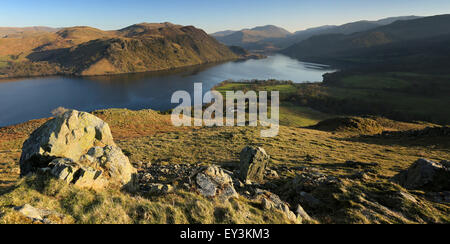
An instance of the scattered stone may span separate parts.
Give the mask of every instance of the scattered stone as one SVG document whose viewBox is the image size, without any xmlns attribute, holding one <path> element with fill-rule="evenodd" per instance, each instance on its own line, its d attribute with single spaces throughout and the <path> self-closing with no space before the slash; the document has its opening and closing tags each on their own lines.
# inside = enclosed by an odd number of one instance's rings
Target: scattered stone
<svg viewBox="0 0 450 244">
<path fill-rule="evenodd" d="M 60 114 L 55 118 L 49 121 L 33 132 L 29 138 L 24 143 L 20 162 L 21 176 L 25 176 L 30 173 L 41 172 L 45 169 L 49 169 L 52 175 L 59 179 L 80 187 L 100 190 L 112 185 L 132 191 L 136 190 L 138 186 L 136 177 L 137 171 L 131 164 L 120 148 L 114 143 L 108 124 L 91 114 L 74 110 L 70 110 Z"/>
<path fill-rule="evenodd" d="M 408 189 L 420 189 L 432 191 L 437 192 L 450 190 L 450 168 L 446 161 L 439 163 L 430 160 L 424 159 L 419 159 L 408 169 L 401 172 L 392 178 L 393 181 Z"/>
<path fill-rule="evenodd" d="M 293 222 L 297 223 L 298 221 L 297 216 L 290 209 L 287 203 L 283 202 L 278 195 L 275 194 L 265 190 L 260 189 L 256 189 L 255 192 L 255 198 L 256 200 L 260 199 L 262 208 L 265 210 L 277 209 L 284 213 L 287 218 Z"/>
<path fill-rule="evenodd" d="M 47 210 L 41 209 L 36 208 L 28 204 L 25 204 L 24 206 L 13 208 L 17 211 L 22 214 L 26 217 L 34 221 L 35 221 L 46 224 L 52 224 L 52 223 L 47 217 L 51 215 L 59 215 L 57 216 L 61 215 L 57 213 L 56 212 Z"/>
<path fill-rule="evenodd" d="M 262 183 L 264 179 L 264 175 L 270 158 L 266 153 L 264 149 L 259 147 L 245 147 L 240 154 L 240 166 L 241 180 L 245 181 L 249 181 L 257 183 Z"/>
<path fill-rule="evenodd" d="M 195 178 L 199 193 L 207 197 L 217 197 L 221 200 L 225 201 L 233 197 L 237 197 L 238 195 L 233 185 L 233 181 L 230 175 L 228 174 L 222 169 L 217 166 L 209 166 L 201 172 L 197 174 Z"/>
<path fill-rule="evenodd" d="M 366 181 L 370 179 L 370 177 L 368 173 L 363 171 L 364 172 L 359 172 L 355 174 L 348 177 L 348 178 L 353 179 L 361 180 L 362 181 Z"/>
<path fill-rule="evenodd" d="M 319 187 L 326 186 L 335 185 L 340 183 L 340 181 L 337 177 L 327 175 L 319 172 L 313 171 L 309 172 L 302 173 L 295 178 L 294 179 L 291 183 L 291 187 L 293 187 L 297 193 L 306 192 L 311 192 L 315 190 L 315 189 Z"/>
<path fill-rule="evenodd" d="M 149 188 L 148 193 L 150 193 L 152 195 L 165 195 L 169 193 L 173 192 L 173 188 L 171 185 L 167 184 L 161 184 L 153 183 L 149 185 Z"/>
</svg>

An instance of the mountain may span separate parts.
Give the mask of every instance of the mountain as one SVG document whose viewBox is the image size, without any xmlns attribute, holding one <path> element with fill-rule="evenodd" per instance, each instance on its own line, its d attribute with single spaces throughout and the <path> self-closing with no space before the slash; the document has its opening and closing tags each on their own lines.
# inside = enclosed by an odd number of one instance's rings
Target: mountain
<svg viewBox="0 0 450 244">
<path fill-rule="evenodd" d="M 350 52 L 360 49 L 375 47 L 376 46 L 399 42 L 405 42 L 413 40 L 430 38 L 450 34 L 450 15 L 442 15 L 409 20 L 400 20 L 388 25 L 372 29 L 367 31 L 354 33 L 349 35 L 341 34 L 331 34 L 314 36 L 282 51 L 286 55 L 304 60 L 332 59 L 341 56 L 345 56 Z"/>
<path fill-rule="evenodd" d="M 221 37 L 233 34 L 234 33 L 238 31 L 229 30 L 225 30 L 227 31 L 221 31 L 210 34 L 211 36 L 216 37 Z"/>
<path fill-rule="evenodd" d="M 80 75 L 96 75 L 130 73 L 162 70 L 201 64 L 235 59 L 239 57 L 228 48 L 211 37 L 203 31 L 192 26 L 184 26 L 167 23 L 140 23 L 117 31 L 105 31 L 85 26 L 66 28 L 50 33 L 40 33 L 14 38 L 0 38 L 0 62 L 0 74 L 4 77 L 63 74 Z"/>
<path fill-rule="evenodd" d="M 420 18 L 422 18 L 417 16 L 402 16 L 398 17 L 393 17 L 372 21 L 363 20 L 338 26 L 334 25 L 329 25 L 317 27 L 295 32 L 293 34 L 281 28 L 274 26 L 257 27 L 253 29 L 247 29 L 240 31 L 230 31 L 218 32 L 211 35 L 224 44 L 229 45 L 240 46 L 254 51 L 263 49 L 264 50 L 274 51 L 286 48 L 316 35 L 335 34 L 351 34 L 369 30 L 401 20 L 410 20 Z"/>
<path fill-rule="evenodd" d="M 272 25 L 268 25 L 266 26 L 262 26 L 251 29 L 246 29 L 239 31 L 233 32 L 228 35 L 222 35 L 225 33 L 214 34 L 215 38 L 219 41 L 229 46 L 240 46 L 244 48 L 253 50 L 260 49 L 264 48 L 269 49 L 273 46 L 271 42 L 267 42 L 267 40 L 274 39 L 285 38 L 293 34 L 282 28 Z"/>
<path fill-rule="evenodd" d="M 408 16 L 392 17 L 381 19 L 377 21 L 371 21 L 374 23 L 381 25 L 388 25 L 393 23 L 397 21 L 404 20 L 412 20 L 420 18 L 422 18 L 421 16 L 417 16 L 411 15 L 413 16 Z"/>
<path fill-rule="evenodd" d="M 28 33 L 47 32 L 55 32 L 59 30 L 58 28 L 45 27 L 41 26 L 37 26 L 33 27 L 25 27 L 21 28 L 9 27 L 0 27 L 0 37 L 3 37 L 9 35 L 19 34 Z"/>
</svg>

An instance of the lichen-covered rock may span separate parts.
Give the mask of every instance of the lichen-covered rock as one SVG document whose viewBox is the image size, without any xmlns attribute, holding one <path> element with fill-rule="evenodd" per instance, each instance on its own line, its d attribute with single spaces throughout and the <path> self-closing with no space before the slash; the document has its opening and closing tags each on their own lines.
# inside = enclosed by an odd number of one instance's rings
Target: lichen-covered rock
<svg viewBox="0 0 450 244">
<path fill-rule="evenodd" d="M 418 159 L 412 166 L 406 170 L 401 172 L 397 175 L 393 177 L 393 181 L 404 187 L 408 189 L 420 189 L 434 191 L 446 191 L 450 190 L 450 168 L 446 161 L 439 163 L 429 160 L 425 159 Z"/>
<path fill-rule="evenodd" d="M 137 171 L 131 164 L 120 148 L 114 142 L 108 124 L 104 122 L 100 119 L 90 114 L 71 110 L 46 123 L 35 131 L 24 144 L 20 163 L 21 175 L 22 176 L 44 169 L 50 169 L 50 173 L 57 178 L 80 187 L 99 190 L 103 189 L 107 186 L 115 186 L 132 191 L 137 190 L 138 186 L 137 179 Z"/>
<path fill-rule="evenodd" d="M 98 145 L 115 145 L 108 124 L 95 116 L 88 113 L 71 110 L 47 122 L 31 134 L 31 136 L 24 142 L 20 161 L 21 175 L 24 176 L 38 168 L 42 168 L 42 165 L 47 164 L 55 158 L 68 158 L 76 162 L 91 148 Z"/>
<path fill-rule="evenodd" d="M 267 154 L 263 148 L 257 147 L 246 147 L 241 151 L 240 156 L 240 175 L 241 179 L 245 182 L 262 183 L 264 179 L 265 172 L 270 158 Z"/>
<path fill-rule="evenodd" d="M 278 195 L 275 194 L 265 190 L 260 189 L 256 189 L 255 194 L 255 200 L 260 200 L 262 206 L 264 210 L 269 211 L 273 209 L 276 209 L 280 211 L 291 221 L 295 223 L 299 223 L 299 219 L 297 217 L 294 212 L 291 211 L 287 203 L 283 202 Z"/>
<path fill-rule="evenodd" d="M 203 195 L 209 197 L 217 197 L 221 200 L 227 200 L 230 198 L 238 196 L 238 195 L 233 185 L 233 181 L 230 175 L 224 172 L 224 170 L 216 166 L 210 166 L 205 169 L 196 175 L 195 180 L 198 187 L 198 192 Z"/>
</svg>

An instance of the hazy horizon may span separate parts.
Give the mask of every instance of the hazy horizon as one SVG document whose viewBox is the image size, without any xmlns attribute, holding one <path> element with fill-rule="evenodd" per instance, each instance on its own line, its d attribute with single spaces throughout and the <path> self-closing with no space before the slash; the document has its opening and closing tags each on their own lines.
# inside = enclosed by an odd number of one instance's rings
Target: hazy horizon
<svg viewBox="0 0 450 244">
<path fill-rule="evenodd" d="M 416 15 L 417 16 L 429 16 L 450 13 L 450 2 L 446 0 L 431 0 L 426 2 L 418 0 L 395 0 L 391 1 L 383 0 L 375 2 L 348 0 L 338 2 L 329 0 L 304 1 L 294 0 L 260 0 L 215 2 L 201 0 L 183 1 L 179 0 L 155 1 L 133 0 L 129 1 L 125 4 L 121 1 L 114 0 L 108 1 L 104 0 L 90 1 L 85 0 L 61 2 L 50 0 L 38 1 L 22 0 L 10 1 L 3 1 L 0 11 L 0 27 L 20 27 L 43 26 L 52 27 L 89 26 L 105 30 L 111 30 L 120 29 L 133 24 L 145 22 L 157 23 L 168 22 L 184 25 L 193 25 L 202 29 L 209 33 L 227 30 L 239 30 L 258 26 L 275 25 L 292 32 L 325 25 L 338 25 L 363 20 L 376 20 L 391 17 Z"/>
</svg>

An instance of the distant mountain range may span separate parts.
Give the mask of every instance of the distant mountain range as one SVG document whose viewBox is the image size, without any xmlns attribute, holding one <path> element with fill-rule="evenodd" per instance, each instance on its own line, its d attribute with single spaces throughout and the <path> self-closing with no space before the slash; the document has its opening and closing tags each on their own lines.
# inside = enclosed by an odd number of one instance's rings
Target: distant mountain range
<svg viewBox="0 0 450 244">
<path fill-rule="evenodd" d="M 0 38 L 0 77 L 35 76 L 59 74 L 82 75 L 98 75 L 128 73 L 162 70 L 207 63 L 236 59 L 240 57 L 225 45 L 221 44 L 202 30 L 191 26 L 184 26 L 167 23 L 141 23 L 116 31 L 104 31 L 90 27 L 77 27 L 65 28 L 57 30 L 39 27 L 22 29 L 5 29 L 3 33 L 9 33 Z"/>
<path fill-rule="evenodd" d="M 244 48 L 253 50 L 258 49 L 272 49 L 276 48 L 270 40 L 275 39 L 282 39 L 292 35 L 292 33 L 282 28 L 272 25 L 263 26 L 257 27 L 250 29 L 245 29 L 238 31 L 224 31 L 211 34 L 214 37 L 221 42 L 229 46 L 239 46 Z"/>
<path fill-rule="evenodd" d="M 32 32 L 36 33 L 37 32 L 56 32 L 60 29 L 56 28 L 46 27 L 36 26 L 34 26 L 36 27 L 25 27 L 21 28 L 9 27 L 0 27 L 0 37 L 3 37 L 9 35 L 22 34 L 25 32 L 29 33 Z"/>
<path fill-rule="evenodd" d="M 316 35 L 333 34 L 349 34 L 369 30 L 401 20 L 409 20 L 421 18 L 417 16 L 402 16 L 400 17 L 394 17 L 373 21 L 359 21 L 338 26 L 332 25 L 318 27 L 292 33 L 282 28 L 271 25 L 238 31 L 224 31 L 211 34 L 214 37 L 221 42 L 227 45 L 240 46 L 253 51 L 274 51 L 286 48 L 297 43 Z"/>
<path fill-rule="evenodd" d="M 387 66 L 407 68 L 405 66 L 409 65 L 413 69 L 425 69 L 428 65 L 428 69 L 444 65 L 450 65 L 450 15 L 441 15 L 416 19 L 396 21 L 390 24 L 364 31 L 348 34 L 331 34 L 317 35 L 309 38 L 282 51 L 282 53 L 300 60 L 344 65 L 370 66 L 383 67 L 384 70 Z"/>
</svg>

